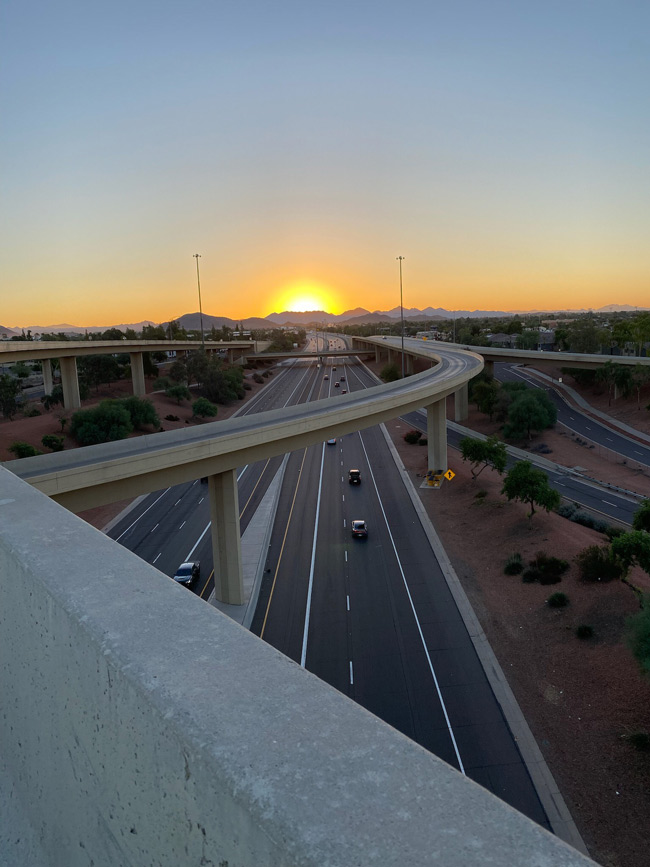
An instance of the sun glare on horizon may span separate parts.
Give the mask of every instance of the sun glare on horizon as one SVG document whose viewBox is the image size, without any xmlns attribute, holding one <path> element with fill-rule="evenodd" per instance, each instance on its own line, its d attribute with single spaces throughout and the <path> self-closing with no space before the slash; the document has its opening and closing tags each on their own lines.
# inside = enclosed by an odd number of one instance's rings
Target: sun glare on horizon
<svg viewBox="0 0 650 867">
<path fill-rule="evenodd" d="M 324 287 L 301 283 L 284 288 L 279 294 L 275 305 L 278 312 L 288 311 L 297 312 L 323 311 L 333 313 L 333 304 L 331 300 L 329 291 Z"/>
</svg>

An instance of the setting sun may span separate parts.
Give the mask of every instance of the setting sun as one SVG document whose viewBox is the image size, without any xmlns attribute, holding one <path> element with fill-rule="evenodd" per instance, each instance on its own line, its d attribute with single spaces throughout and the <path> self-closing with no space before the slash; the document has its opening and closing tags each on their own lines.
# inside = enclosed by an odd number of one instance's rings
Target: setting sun
<svg viewBox="0 0 650 867">
<path fill-rule="evenodd" d="M 302 281 L 286 287 L 280 291 L 275 302 L 276 312 L 290 311 L 297 312 L 305 312 L 317 310 L 322 310 L 330 313 L 334 313 L 330 290 L 325 287 L 312 283 L 306 283 Z"/>
</svg>

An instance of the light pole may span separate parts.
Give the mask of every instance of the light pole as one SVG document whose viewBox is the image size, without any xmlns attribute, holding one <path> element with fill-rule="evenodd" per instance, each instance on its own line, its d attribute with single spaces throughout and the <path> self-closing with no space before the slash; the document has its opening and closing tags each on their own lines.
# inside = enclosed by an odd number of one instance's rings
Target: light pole
<svg viewBox="0 0 650 867">
<path fill-rule="evenodd" d="M 193 256 L 196 260 L 197 280 L 199 303 L 200 315 L 201 337 L 202 349 L 205 350 L 204 334 L 202 312 L 201 294 L 200 285 L 199 268 L 199 264 L 198 259 L 200 258 L 200 254 L 193 254 Z"/>
<path fill-rule="evenodd" d="M 404 343 L 404 326 L 403 303 L 402 278 L 402 262 L 405 257 L 401 256 L 396 257 L 399 262 L 400 288 L 400 303 L 401 325 L 401 349 L 402 357 L 401 361 L 402 371 L 402 378 L 405 378 L 405 366 Z"/>
</svg>

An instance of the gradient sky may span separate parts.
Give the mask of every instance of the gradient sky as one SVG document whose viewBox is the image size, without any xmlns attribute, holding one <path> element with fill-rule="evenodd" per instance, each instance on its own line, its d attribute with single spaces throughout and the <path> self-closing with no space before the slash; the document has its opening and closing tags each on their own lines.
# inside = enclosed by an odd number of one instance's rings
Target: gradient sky
<svg viewBox="0 0 650 867">
<path fill-rule="evenodd" d="M 90 325 L 165 319 L 198 309 L 194 252 L 200 253 L 203 311 L 238 318 L 288 309 L 389 309 L 399 304 L 398 254 L 404 256 L 404 306 L 495 309 L 594 307 L 613 302 L 650 307 L 650 4 L 645 0 L 424 0 L 420 2 L 200 0 L 57 1 L 10 0 L 0 6 L 0 325 L 68 323 Z"/>
</svg>

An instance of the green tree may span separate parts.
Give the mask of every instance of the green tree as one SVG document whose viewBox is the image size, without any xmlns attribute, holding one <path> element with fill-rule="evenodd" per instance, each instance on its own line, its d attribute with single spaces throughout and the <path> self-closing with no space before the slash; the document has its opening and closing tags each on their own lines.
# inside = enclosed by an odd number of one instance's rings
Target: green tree
<svg viewBox="0 0 650 867">
<path fill-rule="evenodd" d="M 519 334 L 516 341 L 516 345 L 518 349 L 527 350 L 537 350 L 539 343 L 539 332 L 528 330 Z"/>
<path fill-rule="evenodd" d="M 7 374 L 0 374 L 0 408 L 5 417 L 11 420 L 16 412 L 18 407 L 17 396 L 20 391 L 20 385 L 17 379 Z"/>
<path fill-rule="evenodd" d="M 498 403 L 500 389 L 499 384 L 495 379 L 486 379 L 476 383 L 472 391 L 472 398 L 480 412 L 488 415 L 491 421 Z"/>
<path fill-rule="evenodd" d="M 612 551 L 628 569 L 637 563 L 646 573 L 650 574 L 650 532 L 636 529 L 631 532 L 621 534 L 612 540 L 611 545 Z"/>
<path fill-rule="evenodd" d="M 638 509 L 634 514 L 632 524 L 634 530 L 650 532 L 650 499 L 644 499 L 641 503 Z"/>
<path fill-rule="evenodd" d="M 115 358 L 110 355 L 91 355 L 79 357 L 77 361 L 79 374 L 80 377 L 85 379 L 89 385 L 98 389 L 99 385 L 115 381 L 119 379 L 121 374 L 120 367 Z"/>
<path fill-rule="evenodd" d="M 561 500 L 559 493 L 550 487 L 546 474 L 541 470 L 534 467 L 530 461 L 519 461 L 506 475 L 501 492 L 510 500 L 518 500 L 531 506 L 531 510 L 528 517 L 532 518 L 536 505 L 546 510 L 547 512 L 558 507 Z"/>
<path fill-rule="evenodd" d="M 384 366 L 380 372 L 379 377 L 386 383 L 392 382 L 397 380 L 401 378 L 400 371 L 395 363 L 391 363 Z"/>
<path fill-rule="evenodd" d="M 64 449 L 64 441 L 63 437 L 53 434 L 45 434 L 41 440 L 43 446 L 50 449 L 51 451 L 56 452 L 60 451 Z"/>
<path fill-rule="evenodd" d="M 505 444 L 498 440 L 496 436 L 491 436 L 485 441 L 469 437 L 461 438 L 460 445 L 462 459 L 471 463 L 471 472 L 473 480 L 476 480 L 483 470 L 487 467 L 494 468 L 500 475 L 504 472 L 507 461 L 507 453 Z"/>
<path fill-rule="evenodd" d="M 650 341 L 650 313 L 644 312 L 636 315 L 633 319 L 631 325 L 633 335 L 638 347 L 638 354 L 641 355 L 644 344 Z"/>
<path fill-rule="evenodd" d="M 9 451 L 15 455 L 15 457 L 19 459 L 43 454 L 42 452 L 30 444 L 22 441 L 14 441 L 8 448 Z"/>
<path fill-rule="evenodd" d="M 169 370 L 169 378 L 176 383 L 183 383 L 187 384 L 188 380 L 188 372 L 186 364 L 182 360 L 178 359 L 173 362 Z"/>
<path fill-rule="evenodd" d="M 132 432 L 133 428 L 129 412 L 126 407 L 116 400 L 104 400 L 96 407 L 77 411 L 71 418 L 70 427 L 71 435 L 82 445 L 88 445 L 124 439 Z"/>
<path fill-rule="evenodd" d="M 200 349 L 191 353 L 186 360 L 186 367 L 188 378 L 188 385 L 194 380 L 199 386 L 203 383 L 207 374 L 208 368 L 208 359 L 206 353 Z"/>
<path fill-rule="evenodd" d="M 127 411 L 134 429 L 139 429 L 146 425 L 151 425 L 157 427 L 161 424 L 153 403 L 148 399 L 139 397 L 134 395 L 121 399 L 119 402 Z"/>
<path fill-rule="evenodd" d="M 174 385 L 169 385 L 165 390 L 165 395 L 174 399 L 177 401 L 178 405 L 180 405 L 182 400 L 190 400 L 192 396 L 189 388 L 185 385 L 179 383 Z"/>
<path fill-rule="evenodd" d="M 650 382 L 650 366 L 639 363 L 633 367 L 631 374 L 633 388 L 636 390 L 637 398 L 637 410 L 641 408 L 640 403 L 641 399 L 640 396 L 642 388 Z"/>
<path fill-rule="evenodd" d="M 641 670 L 645 675 L 650 676 L 650 596 L 643 597 L 643 605 L 642 610 L 632 617 L 627 620 L 627 631 L 626 638 L 628 646 L 639 664 Z"/>
<path fill-rule="evenodd" d="M 120 340 L 126 336 L 120 329 L 114 327 L 108 329 L 101 334 L 101 340 L 112 341 L 116 340 Z"/>
<path fill-rule="evenodd" d="M 196 400 L 192 405 L 193 415 L 199 417 L 213 417 L 217 415 L 218 411 L 218 407 L 202 396 Z"/>
<path fill-rule="evenodd" d="M 26 364 L 22 362 L 16 362 L 13 366 L 12 371 L 13 375 L 20 380 L 25 379 L 30 375 L 30 370 Z"/>
<path fill-rule="evenodd" d="M 517 395 L 508 408 L 506 422 L 503 429 L 503 435 L 508 439 L 520 440 L 526 438 L 531 441 L 533 431 L 540 431 L 553 426 L 557 420 L 557 409 L 544 390 L 540 389 L 530 389 Z"/>
<path fill-rule="evenodd" d="M 567 329 L 569 344 L 572 351 L 582 353 L 594 353 L 598 351 L 600 345 L 598 329 L 595 321 L 592 316 L 584 316 L 573 321 L 567 325 Z"/>
</svg>

